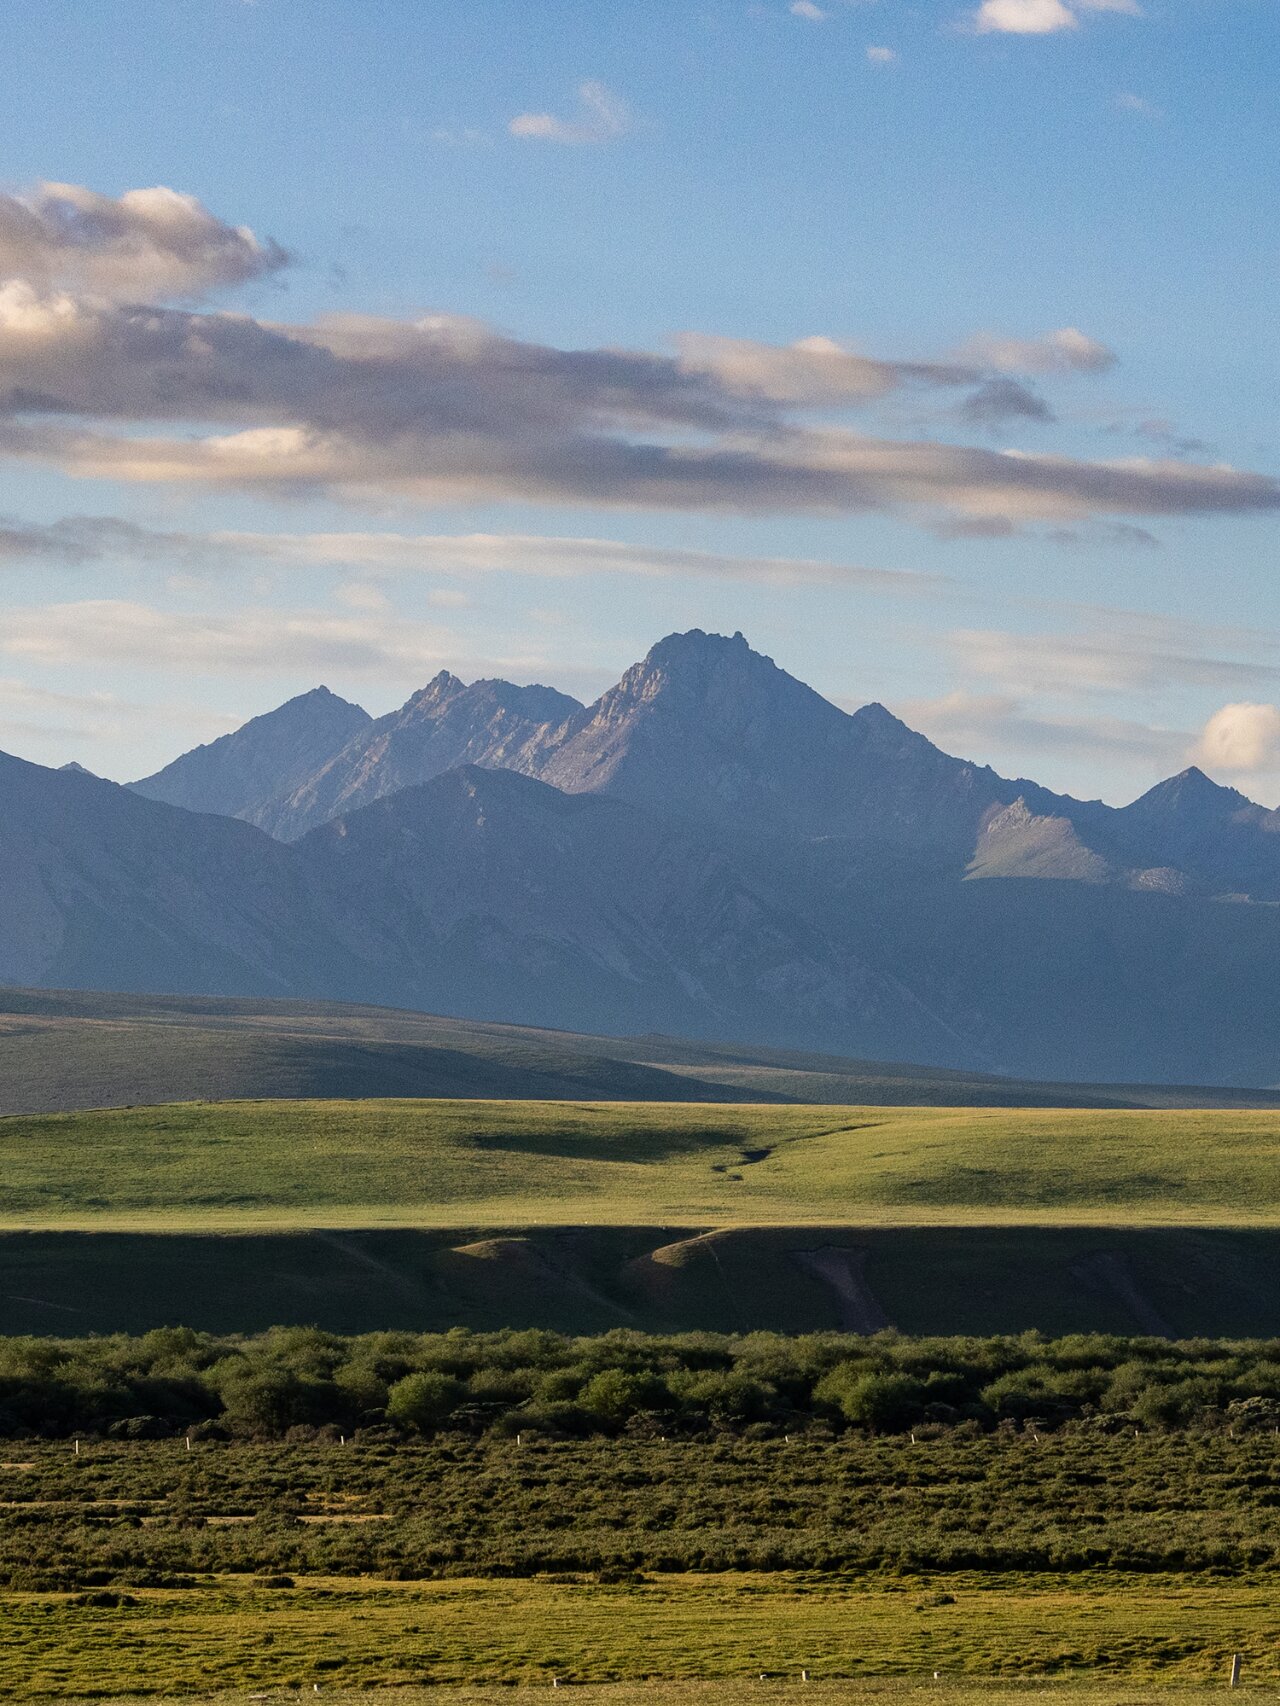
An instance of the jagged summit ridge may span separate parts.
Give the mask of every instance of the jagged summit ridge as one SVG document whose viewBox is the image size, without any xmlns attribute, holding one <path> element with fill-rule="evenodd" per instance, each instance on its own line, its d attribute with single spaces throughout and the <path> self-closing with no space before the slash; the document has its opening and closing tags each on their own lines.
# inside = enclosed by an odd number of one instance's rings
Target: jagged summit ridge
<svg viewBox="0 0 1280 1706">
<path fill-rule="evenodd" d="M 1280 844 L 1271 838 L 1280 820 L 1191 766 L 1121 810 L 1077 800 L 945 754 L 876 700 L 848 713 L 751 647 L 740 631 L 727 636 L 696 628 L 663 637 L 590 706 L 548 687 L 487 678 L 468 683 L 444 668 L 396 710 L 375 721 L 322 687 L 306 693 L 139 784 L 140 791 L 190 807 L 242 816 L 285 840 L 463 764 L 519 772 L 570 794 L 605 794 L 729 834 L 827 844 L 857 870 L 883 874 L 888 866 L 975 874 L 1078 875 L 1152 887 L 1154 877 L 1220 892 L 1280 893 Z M 1011 819 L 1003 819 L 998 858 L 990 824 L 1019 799 L 1038 823 L 1036 858 L 1013 855 Z M 324 730 L 307 765 L 290 748 L 297 731 Z"/>
</svg>

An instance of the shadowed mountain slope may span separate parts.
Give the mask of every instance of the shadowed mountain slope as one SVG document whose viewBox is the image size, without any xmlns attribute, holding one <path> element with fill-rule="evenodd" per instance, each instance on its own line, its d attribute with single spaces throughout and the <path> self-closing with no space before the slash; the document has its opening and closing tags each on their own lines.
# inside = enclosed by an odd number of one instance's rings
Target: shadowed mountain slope
<svg viewBox="0 0 1280 1706">
<path fill-rule="evenodd" d="M 153 801 L 83 772 L 46 769 L 0 753 L 0 981 L 222 993 L 288 993 L 333 988 L 352 976 L 345 954 L 316 909 L 290 851 L 253 827 L 231 818 L 194 813 Z"/>
<path fill-rule="evenodd" d="M 309 881 L 348 946 L 405 1004 L 570 1028 L 621 1031 L 654 1026 L 699 1035 L 764 1034 L 781 996 L 789 1015 L 787 1037 L 824 1035 L 859 1013 L 881 1034 L 910 1035 L 938 1044 L 937 1024 L 898 982 L 870 970 L 838 939 L 831 939 L 784 895 L 772 895 L 744 875 L 729 853 L 694 825 L 657 818 L 621 800 L 566 793 L 513 772 L 468 766 L 311 832 L 296 848 Z"/>
</svg>

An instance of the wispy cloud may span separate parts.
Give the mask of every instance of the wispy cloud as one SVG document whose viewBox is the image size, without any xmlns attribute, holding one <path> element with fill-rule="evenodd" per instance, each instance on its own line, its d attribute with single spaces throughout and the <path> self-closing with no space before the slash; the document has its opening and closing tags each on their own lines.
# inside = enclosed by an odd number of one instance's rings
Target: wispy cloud
<svg viewBox="0 0 1280 1706">
<path fill-rule="evenodd" d="M 887 46 L 879 45 L 871 45 L 866 48 L 866 58 L 872 64 L 882 66 L 888 66 L 897 62 L 899 56 L 895 50 Z"/>
<path fill-rule="evenodd" d="M 1080 759 L 1095 767 L 1100 758 L 1116 757 L 1147 762 L 1162 770 L 1171 770 L 1181 762 L 1188 742 L 1188 733 L 1121 717 L 1056 715 L 1039 710 L 1019 696 L 959 690 L 939 697 L 904 700 L 892 705 L 897 714 L 948 752 L 987 761 L 1006 754 L 1020 769 L 1032 753 Z"/>
<path fill-rule="evenodd" d="M 831 14 L 810 0 L 791 0 L 789 10 L 792 15 L 814 22 L 825 22 Z"/>
<path fill-rule="evenodd" d="M 1135 93 L 1126 91 L 1115 95 L 1114 104 L 1117 109 L 1153 119 L 1159 119 L 1165 116 L 1161 109 L 1145 98 Z"/>
<path fill-rule="evenodd" d="M 957 629 L 946 634 L 944 644 L 967 675 L 998 683 L 1018 694 L 1046 693 L 1074 698 L 1102 693 L 1123 693 L 1175 684 L 1202 687 L 1229 687 L 1245 681 L 1275 681 L 1278 674 L 1276 660 L 1219 655 L 1194 647 L 1191 634 L 1170 632 L 1165 624 L 1126 619 L 1122 612 L 1100 613 L 1098 630 L 1079 633 L 1022 633 L 1004 630 Z"/>
<path fill-rule="evenodd" d="M 578 87 L 579 113 L 570 119 L 545 112 L 524 112 L 514 117 L 507 126 L 511 135 L 520 139 L 546 141 L 572 145 L 592 145 L 610 142 L 626 134 L 632 128 L 632 118 L 628 106 L 601 82 L 588 80 Z"/>
<path fill-rule="evenodd" d="M 401 681 L 420 682 L 446 664 L 454 666 L 466 649 L 450 629 L 383 612 L 335 613 L 326 610 L 259 607 L 231 612 L 178 613 L 135 601 L 88 600 L 7 610 L 0 636 L 0 653 L 43 665 L 112 664 L 211 674 L 238 673 L 274 675 L 290 671 L 317 675 L 329 671 L 382 680 L 388 672 Z M 518 652 L 469 662 L 487 673 L 526 675 L 547 665 L 543 655 Z"/>
<path fill-rule="evenodd" d="M 806 584 L 859 586 L 869 591 L 910 598 L 938 592 L 951 584 L 946 576 L 820 559 L 741 555 L 586 537 L 515 534 L 418 534 L 391 532 L 264 533 L 223 531 L 204 533 L 153 530 L 107 517 L 81 516 L 42 524 L 0 519 L 0 562 L 55 561 L 66 565 L 113 560 L 174 568 L 223 570 L 270 563 L 328 567 L 370 575 L 427 573 L 466 577 L 501 573 L 556 580 L 611 574 L 644 579 L 695 578 L 786 586 Z"/>
<path fill-rule="evenodd" d="M 186 730 L 210 739 L 236 726 L 241 719 L 197 710 L 184 701 L 149 703 L 127 700 L 109 692 L 73 693 L 48 689 L 13 677 L 0 677 L 0 744 L 15 740 L 24 745 L 64 747 L 68 739 L 86 747 L 148 732 L 159 723 L 168 728 Z"/>
</svg>

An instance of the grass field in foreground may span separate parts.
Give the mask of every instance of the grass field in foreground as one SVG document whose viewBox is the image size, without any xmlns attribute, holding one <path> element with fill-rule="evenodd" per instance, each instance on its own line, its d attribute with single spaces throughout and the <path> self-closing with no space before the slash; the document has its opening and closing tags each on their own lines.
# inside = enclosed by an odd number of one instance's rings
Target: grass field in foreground
<svg viewBox="0 0 1280 1706">
<path fill-rule="evenodd" d="M 757 1681 L 685 1682 L 655 1681 L 575 1687 L 574 1706 L 754 1706 L 841 1706 L 1117 1706 L 1115 1683 L 1022 1681 L 904 1681 L 899 1679 L 813 1680 L 798 1698 L 796 1679 Z M 529 1706 L 546 1698 L 544 1685 L 533 1690 L 508 1687 L 391 1687 L 377 1694 L 378 1706 Z M 96 1701 L 96 1706 L 127 1706 L 145 1698 L 148 1706 L 247 1706 L 248 1693 L 241 1690 L 211 1694 L 115 1697 L 111 1702 Z M 1142 1706 L 1157 1698 L 1162 1706 L 1202 1706 L 1210 1686 L 1221 1686 L 1218 1678 L 1213 1685 L 1161 1684 L 1143 1689 Z M 1232 1695 L 1233 1706 L 1269 1706 L 1280 1697 L 1277 1688 L 1245 1684 Z M 322 1693 L 330 1706 L 367 1706 L 368 1694 L 339 1686 L 327 1686 Z M 281 1690 L 266 1697 L 272 1702 L 301 1701 L 300 1693 Z"/>
<path fill-rule="evenodd" d="M 641 1585 L 468 1579 L 396 1584 L 323 1577 L 276 1589 L 223 1578 L 184 1590 L 138 1590 L 121 1606 L 97 1606 L 54 1595 L 1 1595 L 0 1692 L 8 1698 L 289 1688 L 439 1683 L 514 1683 L 738 1679 L 736 1699 L 757 1688 L 760 1672 L 798 1680 L 803 1667 L 819 1678 L 872 1676 L 1031 1677 L 1102 1675 L 1127 1683 L 1225 1683 L 1230 1653 L 1241 1652 L 1253 1682 L 1280 1685 L 1280 1614 L 1273 1583 L 1155 1578 L 945 1578 L 945 1594 L 928 1581 L 906 1578 L 867 1585 L 815 1576 L 650 1577 Z"/>
<path fill-rule="evenodd" d="M 1106 1111 L 417 1100 L 215 1103 L 0 1119 L 0 1228 L 188 1230 L 390 1226 L 691 1225 L 979 1223 L 1280 1225 L 1280 1113 L 1252 1111 Z"/>
</svg>

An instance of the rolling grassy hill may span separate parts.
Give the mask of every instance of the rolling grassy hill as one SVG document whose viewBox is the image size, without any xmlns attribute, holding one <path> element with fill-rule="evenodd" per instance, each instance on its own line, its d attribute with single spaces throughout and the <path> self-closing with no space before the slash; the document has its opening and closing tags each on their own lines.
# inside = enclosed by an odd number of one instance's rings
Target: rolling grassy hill
<svg viewBox="0 0 1280 1706">
<path fill-rule="evenodd" d="M 384 1100 L 176 1105 L 0 1119 L 0 1331 L 138 1330 L 168 1320 L 229 1330 L 308 1320 L 339 1328 L 543 1325 L 588 1332 L 618 1326 L 876 1330 L 889 1324 L 920 1333 L 1099 1329 L 1145 1333 L 1274 1333 L 1280 1320 L 1280 1122 L 1276 1113 Z"/>
<path fill-rule="evenodd" d="M 1015 1107 L 1266 1107 L 1268 1092 L 1197 1087 L 1041 1084 L 931 1067 L 856 1060 L 784 1050 L 686 1042 L 667 1037 L 605 1038 L 339 1003 L 0 988 L 0 1114 L 201 1100 L 276 1098 L 457 1097 L 647 1101 L 723 1101 Z"/>
<path fill-rule="evenodd" d="M 0 1122 L 0 1227 L 46 1226 L 100 1231 L 571 1225 L 814 1225 L 867 1221 L 877 1224 L 1280 1224 L 1280 1115 L 1273 1113 L 650 1104 L 377 1099 L 373 1100 L 191 1104 L 6 1118 Z"/>
</svg>

